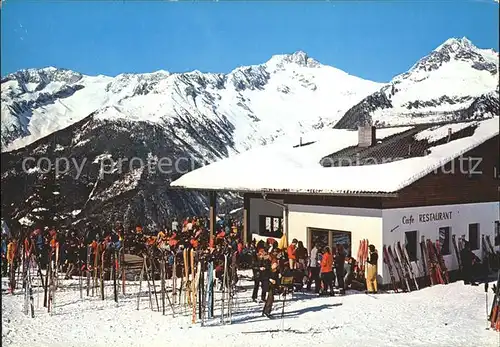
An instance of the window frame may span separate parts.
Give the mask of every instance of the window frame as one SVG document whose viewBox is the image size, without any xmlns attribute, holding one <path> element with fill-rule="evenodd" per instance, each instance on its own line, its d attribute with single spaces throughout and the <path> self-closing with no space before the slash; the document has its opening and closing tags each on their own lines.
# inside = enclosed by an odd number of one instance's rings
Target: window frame
<svg viewBox="0 0 500 347">
<path fill-rule="evenodd" d="M 481 243 L 480 230 L 480 224 L 478 223 L 469 223 L 468 226 L 468 240 L 470 247 L 471 251 L 475 251 L 480 249 L 481 248 L 480 241 Z M 473 244 L 471 237 L 471 228 L 472 226 L 476 226 L 476 232 L 477 234 Z"/>
<path fill-rule="evenodd" d="M 440 253 L 444 256 L 447 255 L 451 255 L 451 234 L 451 226 L 444 226 L 438 228 L 438 238 L 441 245 Z M 441 241 L 441 230 L 444 230 L 445 234 L 447 231 L 448 237 L 448 242 L 446 242 L 446 236 L 443 240 L 445 241 Z M 445 252 L 445 245 L 447 248 L 447 252 Z"/>
<path fill-rule="evenodd" d="M 274 238 L 279 239 L 283 236 L 283 217 L 281 216 L 259 215 L 259 236 L 270 237 Z M 267 221 L 268 217 L 270 224 L 270 232 L 267 231 Z M 275 231 L 275 220 L 277 220 L 278 227 Z"/>
<path fill-rule="evenodd" d="M 352 238 L 352 231 L 333 229 L 327 229 L 312 227 L 307 227 L 307 243 L 308 251 L 312 250 L 312 243 L 314 242 L 316 246 L 320 249 L 326 246 L 330 247 L 332 253 L 337 251 L 332 247 L 336 245 L 341 244 L 344 246 L 344 250 L 347 256 L 352 256 L 353 249 Z M 321 245 L 318 245 L 317 240 L 314 240 L 313 233 L 317 233 L 315 232 L 325 233 L 327 241 L 326 243 L 322 242 Z M 335 244 L 335 235 L 339 235 L 343 233 L 348 240 L 347 243 L 342 243 Z"/>
<path fill-rule="evenodd" d="M 410 262 L 418 262 L 419 258 L 419 253 L 418 255 L 419 250 L 418 231 L 419 230 L 411 230 L 409 231 L 405 231 L 404 236 L 404 247 L 406 248 Z M 409 244 L 408 240 L 410 239 L 406 236 L 410 233 L 415 233 L 415 248 L 414 252 L 411 251 L 408 246 Z"/>
</svg>

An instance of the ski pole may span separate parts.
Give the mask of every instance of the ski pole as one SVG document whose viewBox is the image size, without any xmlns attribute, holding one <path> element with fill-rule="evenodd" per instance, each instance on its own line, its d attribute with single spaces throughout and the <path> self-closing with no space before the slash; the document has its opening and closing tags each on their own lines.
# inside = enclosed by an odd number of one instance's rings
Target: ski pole
<svg viewBox="0 0 500 347">
<path fill-rule="evenodd" d="M 285 331 L 284 330 L 284 312 L 285 308 L 286 294 L 286 288 L 284 288 L 283 295 L 283 303 L 282 307 L 281 322 L 281 332 Z M 274 295 L 274 294 L 275 293 L 271 294 Z"/>
</svg>

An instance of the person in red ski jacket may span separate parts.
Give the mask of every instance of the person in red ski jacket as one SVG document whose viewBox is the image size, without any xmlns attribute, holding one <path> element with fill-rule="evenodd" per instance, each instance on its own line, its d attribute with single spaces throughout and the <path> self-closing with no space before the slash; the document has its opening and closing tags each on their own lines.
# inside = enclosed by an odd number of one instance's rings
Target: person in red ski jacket
<svg viewBox="0 0 500 347">
<path fill-rule="evenodd" d="M 320 295 L 324 295 L 328 294 L 328 289 L 330 289 L 330 295 L 334 297 L 333 281 L 334 277 L 333 268 L 333 257 L 329 247 L 325 247 L 324 250 L 321 261 L 321 277 L 323 284 L 323 293 Z"/>
<path fill-rule="evenodd" d="M 287 251 L 288 256 L 289 264 L 290 269 L 293 270 L 295 269 L 296 257 L 295 253 L 298 241 L 297 239 L 293 239 L 292 242 L 288 248 Z"/>
</svg>

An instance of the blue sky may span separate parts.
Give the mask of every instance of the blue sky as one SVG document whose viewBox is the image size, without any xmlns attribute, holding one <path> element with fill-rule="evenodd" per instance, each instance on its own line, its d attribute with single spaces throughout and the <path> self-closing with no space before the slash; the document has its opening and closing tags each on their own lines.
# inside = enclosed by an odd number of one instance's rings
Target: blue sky
<svg viewBox="0 0 500 347">
<path fill-rule="evenodd" d="M 4 0 L 2 7 L 1 75 L 25 68 L 52 66 L 67 68 L 87 74 L 116 75 L 120 73 L 149 72 L 162 69 L 176 73 L 197 69 L 204 72 L 228 72 L 238 66 L 265 63 L 272 55 L 303 50 L 315 59 L 361 77 L 377 81 L 388 81 L 395 75 L 405 71 L 416 61 L 450 37 L 467 37 L 479 47 L 498 49 L 498 29 L 499 23 L 498 4 L 492 0 L 460 1 L 395 1 L 269 2 L 201 2 L 193 3 L 150 1 L 63 1 L 59 2 L 16 0 Z"/>
</svg>

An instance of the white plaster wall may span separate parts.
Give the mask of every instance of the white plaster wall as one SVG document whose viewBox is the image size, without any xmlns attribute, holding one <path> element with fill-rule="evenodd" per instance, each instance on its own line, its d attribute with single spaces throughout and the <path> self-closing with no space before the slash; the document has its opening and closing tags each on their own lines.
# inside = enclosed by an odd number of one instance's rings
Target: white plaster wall
<svg viewBox="0 0 500 347">
<path fill-rule="evenodd" d="M 289 205 L 289 240 L 295 238 L 304 242 L 305 247 L 310 249 L 309 241 L 307 233 L 308 228 L 316 228 L 345 231 L 351 232 L 352 250 L 352 256 L 356 257 L 360 241 L 363 239 L 368 239 L 370 243 L 374 244 L 377 249 L 381 249 L 382 245 L 382 210 L 373 209 L 353 208 L 322 206 Z M 380 256 L 379 263 L 381 269 L 382 259 Z"/>
<path fill-rule="evenodd" d="M 277 217 L 283 217 L 283 208 L 277 205 L 263 199 L 251 198 L 250 201 L 250 232 L 252 235 L 252 240 L 254 237 L 257 241 L 261 239 L 267 239 L 267 237 L 262 237 L 258 235 L 259 231 L 259 216 L 262 215 Z M 284 200 L 272 200 L 282 204 Z"/>
<path fill-rule="evenodd" d="M 352 255 L 356 256 L 360 240 L 367 239 L 376 247 L 379 253 L 378 271 L 384 284 L 391 283 L 388 271 L 383 263 L 383 244 L 392 245 L 398 241 L 404 244 L 404 232 L 417 230 L 417 240 L 420 241 L 422 235 L 434 241 L 438 238 L 439 227 L 451 226 L 451 234 L 455 234 L 457 238 L 464 234 L 468 239 L 468 225 L 472 223 L 479 223 L 480 240 L 482 235 L 490 235 L 490 239 L 494 244 L 494 221 L 499 220 L 500 206 L 499 202 L 470 204 L 390 209 L 386 210 L 321 206 L 297 205 L 289 205 L 289 240 L 295 238 L 304 242 L 305 246 L 309 249 L 308 228 L 314 228 L 347 231 L 351 232 L 352 250 Z M 259 239 L 263 237 L 258 237 L 259 215 L 266 215 L 278 217 L 283 217 L 283 208 L 264 200 L 251 198 L 250 203 L 250 230 L 254 238 Z M 418 214 L 449 211 L 453 212 L 451 220 L 419 222 Z M 449 270 L 454 270 L 458 268 L 458 264 L 452 248 L 451 254 L 443 257 Z M 410 225 L 401 223 L 403 216 L 408 217 L 413 214 L 414 222 Z M 474 252 L 481 257 L 481 248 Z M 418 259 L 420 259 L 420 248 L 418 247 Z M 418 270 L 414 265 L 414 272 L 418 274 Z M 498 245 L 495 249 L 500 250 Z"/>
<path fill-rule="evenodd" d="M 405 241 L 405 232 L 417 230 L 417 239 L 419 243 L 422 235 L 430 239 L 434 242 L 439 236 L 439 227 L 451 227 L 451 235 L 455 234 L 457 239 L 463 235 L 468 239 L 468 225 L 474 223 L 479 223 L 479 237 L 481 241 L 482 235 L 490 235 L 491 241 L 494 247 L 494 221 L 499 220 L 500 202 L 492 202 L 490 203 L 462 204 L 411 208 L 404 208 L 383 210 L 383 226 L 384 236 L 383 243 L 387 245 L 392 245 L 399 241 L 403 246 Z M 436 212 L 452 212 L 451 219 L 447 220 L 422 222 L 419 221 L 419 214 L 430 213 Z M 449 271 L 458 269 L 458 263 L 452 245 L 450 254 L 443 257 Z M 413 224 L 402 224 L 403 217 L 408 218 L 413 215 Z M 421 257 L 420 247 L 417 247 L 417 256 L 420 263 Z M 475 251 L 476 256 L 481 257 L 481 243 L 480 249 Z M 387 274 L 384 278 L 384 283 L 389 283 L 390 279 Z M 418 273 L 417 269 L 414 264 L 414 272 Z"/>
</svg>

